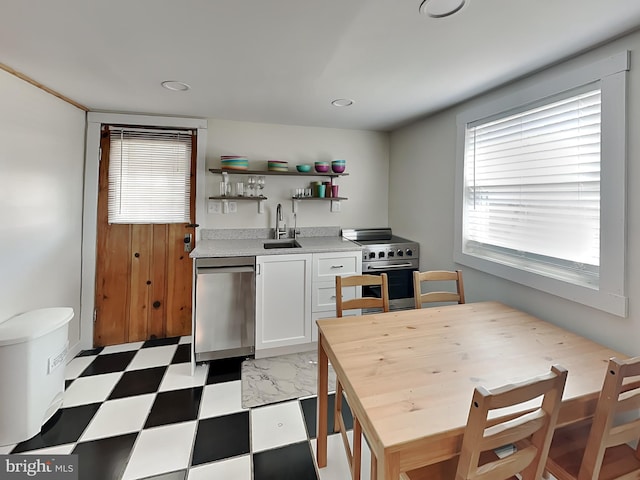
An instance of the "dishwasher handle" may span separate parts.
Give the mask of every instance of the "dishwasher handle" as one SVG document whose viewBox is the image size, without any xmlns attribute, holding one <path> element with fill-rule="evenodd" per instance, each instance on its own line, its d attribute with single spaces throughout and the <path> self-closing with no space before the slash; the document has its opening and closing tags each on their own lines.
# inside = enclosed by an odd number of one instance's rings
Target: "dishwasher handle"
<svg viewBox="0 0 640 480">
<path fill-rule="evenodd" d="M 254 272 L 255 270 L 253 266 L 226 266 L 218 267 L 211 266 L 207 267 L 197 267 L 197 275 L 208 274 L 212 274 L 235 273 Z"/>
</svg>

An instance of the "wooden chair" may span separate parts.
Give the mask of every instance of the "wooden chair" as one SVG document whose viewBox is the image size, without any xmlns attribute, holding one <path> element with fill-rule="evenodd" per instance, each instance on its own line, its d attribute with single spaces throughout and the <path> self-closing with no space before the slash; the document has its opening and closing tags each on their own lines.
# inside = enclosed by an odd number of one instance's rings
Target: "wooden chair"
<svg viewBox="0 0 640 480">
<path fill-rule="evenodd" d="M 640 356 L 629 360 L 610 359 L 603 385 L 597 404 L 593 420 L 559 428 L 554 435 L 547 463 L 547 470 L 559 480 L 636 479 L 640 478 L 640 445 L 635 449 L 628 444 L 640 439 L 640 420 L 637 415 L 640 404 Z"/>
<path fill-rule="evenodd" d="M 370 275 L 336 276 L 336 317 L 342 317 L 345 310 L 378 308 L 385 312 L 389 312 L 388 277 L 383 273 L 379 275 Z M 361 424 L 353 413 L 353 452 L 350 447 L 342 414 L 342 402 L 343 388 L 340 381 L 336 378 L 336 389 L 334 407 L 334 430 L 340 432 L 344 443 L 353 479 L 360 480 L 361 462 Z M 343 287 L 361 287 L 363 286 L 380 286 L 381 292 L 381 297 L 361 297 L 343 300 Z M 371 459 L 372 471 L 372 478 L 375 478 L 376 459 L 372 453 Z"/>
<path fill-rule="evenodd" d="M 342 317 L 344 310 L 379 308 L 384 312 L 389 312 L 388 279 L 387 274 L 384 273 L 379 275 L 368 275 L 336 276 L 336 317 Z M 342 288 L 351 286 L 380 286 L 381 290 L 381 298 L 371 297 L 360 297 L 347 300 L 343 300 L 342 295 Z"/>
<path fill-rule="evenodd" d="M 567 375 L 567 370 L 557 365 L 552 367 L 549 373 L 519 383 L 503 386 L 490 391 L 478 386 L 474 391 L 459 457 L 402 474 L 400 478 L 412 480 L 498 480 L 517 479 L 516 474 L 520 474 L 522 480 L 538 480 L 542 478 L 549 449 L 561 402 Z M 540 407 L 528 413 L 504 415 L 496 422 L 496 414 L 489 418 L 491 412 L 532 400 L 544 396 Z M 515 452 L 501 458 L 494 452 L 496 448 L 517 443 L 520 447 Z"/>
<path fill-rule="evenodd" d="M 462 270 L 450 271 L 436 270 L 438 271 L 414 272 L 414 292 L 415 308 L 420 309 L 424 303 L 447 302 L 456 302 L 460 304 L 465 304 Z M 421 283 L 428 281 L 456 281 L 456 293 L 452 292 L 438 291 L 422 293 Z"/>
</svg>

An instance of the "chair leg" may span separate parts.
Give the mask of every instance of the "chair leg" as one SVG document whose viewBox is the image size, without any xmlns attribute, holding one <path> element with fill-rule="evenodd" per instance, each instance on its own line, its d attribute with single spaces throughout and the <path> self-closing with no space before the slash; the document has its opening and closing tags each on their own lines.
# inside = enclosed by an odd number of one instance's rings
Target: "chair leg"
<svg viewBox="0 0 640 480">
<path fill-rule="evenodd" d="M 342 413 L 342 398 L 343 394 L 342 386 L 339 380 L 336 378 L 336 388 L 334 406 L 334 432 L 340 432 L 340 424 L 338 418 Z"/>
<path fill-rule="evenodd" d="M 345 445 L 345 449 L 350 466 L 352 476 L 352 480 L 360 480 L 361 474 L 362 429 L 359 421 L 355 415 L 352 416 L 353 420 L 353 433 L 352 448 L 350 448 L 347 436 L 347 431 L 344 425 L 342 414 L 343 392 L 343 388 L 339 380 L 336 378 L 336 389 L 334 405 L 334 432 L 340 432 Z"/>
<path fill-rule="evenodd" d="M 377 459 L 372 450 L 371 452 L 371 468 L 370 479 L 373 480 L 377 480 Z"/>
<path fill-rule="evenodd" d="M 354 415 L 353 424 L 353 437 L 352 466 L 352 480 L 360 480 L 361 470 L 361 448 L 362 434 L 361 425 L 358 419 Z"/>
</svg>

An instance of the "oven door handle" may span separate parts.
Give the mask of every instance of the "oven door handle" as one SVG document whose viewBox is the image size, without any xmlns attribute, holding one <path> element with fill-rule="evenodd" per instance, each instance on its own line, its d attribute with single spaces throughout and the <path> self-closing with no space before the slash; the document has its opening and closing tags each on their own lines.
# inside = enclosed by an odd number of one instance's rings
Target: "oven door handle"
<svg viewBox="0 0 640 480">
<path fill-rule="evenodd" d="M 412 267 L 412 263 L 406 263 L 402 264 L 396 264 L 381 266 L 368 266 L 369 271 L 370 270 L 380 270 L 397 269 L 401 268 Z"/>
</svg>

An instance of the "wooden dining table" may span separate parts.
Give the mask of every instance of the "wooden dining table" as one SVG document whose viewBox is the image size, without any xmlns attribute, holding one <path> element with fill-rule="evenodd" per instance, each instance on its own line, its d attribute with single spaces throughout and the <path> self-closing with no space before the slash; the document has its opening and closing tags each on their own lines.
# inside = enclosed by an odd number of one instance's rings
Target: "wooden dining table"
<svg viewBox="0 0 640 480">
<path fill-rule="evenodd" d="M 396 480 L 404 472 L 451 458 L 459 454 L 474 387 L 492 388 L 546 373 L 554 363 L 564 367 L 569 371 L 557 425 L 572 423 L 592 416 L 610 358 L 627 356 L 531 315 L 497 302 L 478 302 L 465 304 L 318 320 L 318 391 L 317 462 L 319 469 L 327 466 L 328 366 L 329 361 L 342 384 L 351 409 L 362 425 L 362 430 L 377 461 L 377 480 Z M 536 407 L 532 403 L 517 407 L 525 411 Z"/>
</svg>

